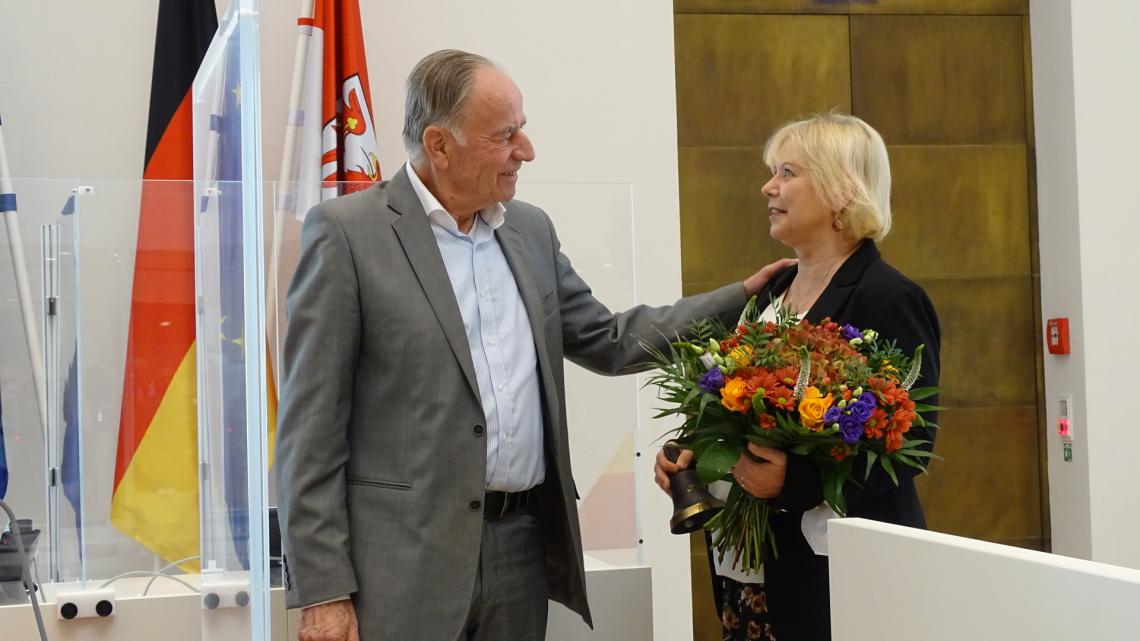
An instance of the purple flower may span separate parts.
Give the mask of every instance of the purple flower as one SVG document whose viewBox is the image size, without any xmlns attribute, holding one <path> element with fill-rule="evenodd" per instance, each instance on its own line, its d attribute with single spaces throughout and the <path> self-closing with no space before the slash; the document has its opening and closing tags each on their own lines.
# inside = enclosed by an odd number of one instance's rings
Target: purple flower
<svg viewBox="0 0 1140 641">
<path fill-rule="evenodd" d="M 858 442 L 863 432 L 863 422 L 858 420 L 853 416 L 844 414 L 839 418 L 840 430 L 840 435 L 843 441 L 852 445 Z"/>
<path fill-rule="evenodd" d="M 825 423 L 826 424 L 830 425 L 838 422 L 842 411 L 837 406 L 831 406 L 826 410 L 823 418 Z"/>
<path fill-rule="evenodd" d="M 870 391 L 865 391 L 859 396 L 858 402 L 865 404 L 872 409 L 873 409 L 877 406 L 878 402 L 876 395 Z"/>
<path fill-rule="evenodd" d="M 862 339 L 865 337 L 860 330 L 849 324 L 845 324 L 842 328 L 841 332 L 843 337 L 848 340 L 857 339 Z"/>
<path fill-rule="evenodd" d="M 860 424 L 865 423 L 870 417 L 874 408 L 874 404 L 864 402 L 864 399 L 860 398 L 859 400 L 853 403 L 848 406 L 849 412 L 852 417 L 859 421 Z"/>
<path fill-rule="evenodd" d="M 725 378 L 719 367 L 713 367 L 700 377 L 698 384 L 703 391 L 710 393 L 715 393 L 725 386 Z"/>
</svg>

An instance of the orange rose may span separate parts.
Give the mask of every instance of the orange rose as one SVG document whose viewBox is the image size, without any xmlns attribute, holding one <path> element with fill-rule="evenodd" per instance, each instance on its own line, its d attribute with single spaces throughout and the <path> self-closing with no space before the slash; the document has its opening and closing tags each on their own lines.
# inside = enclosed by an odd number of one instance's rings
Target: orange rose
<svg viewBox="0 0 1140 641">
<path fill-rule="evenodd" d="M 820 431 L 824 422 L 823 418 L 827 409 L 831 407 L 833 399 L 830 393 L 824 398 L 819 389 L 813 386 L 806 388 L 804 398 L 800 401 L 799 410 L 801 421 L 805 428 L 814 431 Z"/>
<path fill-rule="evenodd" d="M 729 379 L 721 390 L 722 400 L 722 405 L 731 411 L 742 413 L 747 411 L 751 405 L 751 399 L 745 381 L 736 377 Z"/>
</svg>

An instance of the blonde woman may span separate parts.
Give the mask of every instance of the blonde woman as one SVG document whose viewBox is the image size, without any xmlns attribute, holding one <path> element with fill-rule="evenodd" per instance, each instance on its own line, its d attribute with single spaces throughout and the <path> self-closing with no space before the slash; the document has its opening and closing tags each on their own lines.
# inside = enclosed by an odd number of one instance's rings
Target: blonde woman
<svg viewBox="0 0 1140 641">
<path fill-rule="evenodd" d="M 799 263 L 774 276 L 759 296 L 763 304 L 770 299 L 815 323 L 828 316 L 838 323 L 874 329 L 910 354 L 919 344 L 924 345 L 921 386 L 938 386 L 940 332 L 935 310 L 924 290 L 883 261 L 874 242 L 885 237 L 891 228 L 889 158 L 880 134 L 859 118 L 831 112 L 782 125 L 766 143 L 765 160 L 773 174 L 761 190 L 767 198 L 771 236 L 794 251 Z M 730 560 L 715 565 L 726 639 L 759 639 L 789 641 L 830 639 L 826 522 L 835 516 L 823 501 L 819 470 L 809 458 L 753 445 L 749 448 L 763 463 L 743 455 L 731 472 L 743 489 L 783 510 L 773 518 L 779 556 L 766 562 L 761 575 L 743 575 L 729 566 Z M 922 528 L 926 523 L 913 481 L 914 469 L 899 471 L 898 486 L 878 467 L 867 482 L 846 492 L 848 515 Z M 655 480 L 667 491 L 669 474 L 688 465 L 691 457 L 687 451 L 675 464 L 658 454 Z M 934 440 L 931 429 L 914 426 L 910 438 Z M 769 306 L 764 312 L 765 319 L 774 320 L 775 310 Z"/>
</svg>

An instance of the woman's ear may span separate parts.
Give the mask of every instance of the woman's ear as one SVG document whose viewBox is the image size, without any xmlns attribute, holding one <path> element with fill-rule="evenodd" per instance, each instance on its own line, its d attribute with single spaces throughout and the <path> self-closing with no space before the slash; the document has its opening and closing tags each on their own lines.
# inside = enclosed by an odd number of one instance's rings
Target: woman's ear
<svg viewBox="0 0 1140 641">
<path fill-rule="evenodd" d="M 857 191 L 854 183 L 849 179 L 844 179 L 839 189 L 834 206 L 835 209 L 833 213 L 837 216 L 846 216 L 849 212 Z"/>
</svg>

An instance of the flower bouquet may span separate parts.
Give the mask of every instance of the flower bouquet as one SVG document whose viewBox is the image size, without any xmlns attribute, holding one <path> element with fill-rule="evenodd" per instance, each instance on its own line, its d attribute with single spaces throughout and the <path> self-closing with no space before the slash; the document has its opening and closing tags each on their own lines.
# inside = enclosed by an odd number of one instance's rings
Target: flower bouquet
<svg viewBox="0 0 1140 641">
<path fill-rule="evenodd" d="M 812 458 L 819 467 L 825 501 L 837 514 L 845 515 L 844 487 L 868 478 L 877 465 L 898 485 L 896 467 L 903 465 L 925 471 L 926 460 L 933 457 L 930 441 L 906 437 L 912 425 L 936 427 L 918 413 L 942 408 L 918 402 L 939 393 L 938 387 L 914 388 L 921 364 L 923 345 L 909 356 L 874 331 L 826 321 L 814 325 L 777 307 L 776 322 L 759 322 L 755 297 L 747 305 L 738 325 L 730 330 L 715 320 L 698 321 L 686 339 L 671 343 L 668 354 L 645 345 L 656 360 L 657 371 L 648 379 L 667 406 L 656 417 L 678 416 L 684 421 L 669 434 L 694 453 L 700 478 L 707 483 L 721 479 L 733 482 L 723 510 L 706 524 L 720 559 L 733 550 L 733 565 L 746 571 L 758 570 L 769 553 L 779 555 L 769 522 L 770 505 L 742 490 L 729 473 L 749 442 Z"/>
</svg>

